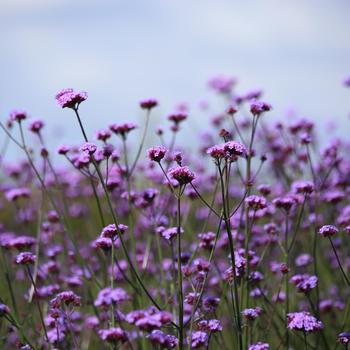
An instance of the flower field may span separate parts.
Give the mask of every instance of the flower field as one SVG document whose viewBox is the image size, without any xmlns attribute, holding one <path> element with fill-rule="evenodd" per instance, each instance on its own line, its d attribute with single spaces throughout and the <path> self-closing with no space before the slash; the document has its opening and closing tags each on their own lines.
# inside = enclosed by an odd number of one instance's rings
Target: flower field
<svg viewBox="0 0 350 350">
<path fill-rule="evenodd" d="M 192 130 L 192 140 L 185 141 L 181 134 L 183 125 L 193 116 L 186 106 L 180 105 L 162 119 L 162 127 L 153 131 L 150 120 L 162 103 L 153 98 L 140 101 L 139 106 L 145 116 L 139 125 L 120 119 L 88 136 L 84 126 L 85 101 L 94 97 L 72 89 L 64 89 L 56 94 L 57 107 L 70 113 L 65 123 L 76 130 L 75 145 L 60 145 L 57 150 L 48 149 L 44 122 L 33 118 L 26 111 L 13 110 L 6 121 L 1 123 L 0 196 L 0 349 L 46 350 L 141 349 L 218 349 L 225 350 L 326 349 L 347 349 L 350 342 L 350 154 L 349 140 L 319 138 L 319 125 L 305 118 L 270 120 L 274 107 L 265 101 L 261 91 L 253 91 L 240 95 L 236 93 L 234 79 L 219 76 L 209 81 L 209 87 L 223 106 L 202 135 Z M 6 156 L 6 148 L 11 142 L 18 150 L 20 161 Z M 130 134 L 137 134 L 138 143 L 130 142 Z M 152 142 L 150 149 L 146 144 L 147 137 Z M 349 88 L 350 79 L 344 85 Z"/>
</svg>

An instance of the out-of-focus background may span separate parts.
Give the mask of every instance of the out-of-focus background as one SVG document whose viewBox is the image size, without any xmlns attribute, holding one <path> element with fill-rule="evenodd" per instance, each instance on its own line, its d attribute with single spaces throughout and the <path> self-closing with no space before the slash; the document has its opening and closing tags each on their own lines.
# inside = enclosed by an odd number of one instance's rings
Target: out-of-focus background
<svg viewBox="0 0 350 350">
<path fill-rule="evenodd" d="M 47 128 L 53 146 L 65 141 L 73 143 L 80 141 L 71 111 L 60 109 L 53 97 L 60 88 L 70 87 L 88 91 L 89 98 L 82 108 L 83 118 L 90 133 L 114 121 L 142 119 L 137 103 L 141 98 L 154 97 L 160 100 L 157 118 L 165 116 L 177 102 L 189 102 L 192 107 L 187 131 L 203 124 L 196 105 L 208 96 L 206 80 L 217 73 L 236 76 L 239 80 L 238 91 L 245 92 L 251 88 L 263 88 L 266 100 L 274 106 L 273 117 L 283 117 L 292 107 L 299 115 L 322 121 L 325 126 L 330 121 L 340 124 L 340 133 L 346 134 L 350 107 L 350 92 L 342 86 L 342 81 L 350 72 L 350 2 L 346 0 L 245 0 L 94 0 L 0 0 L 0 31 L 1 35 L 0 56 L 1 75 L 0 84 L 0 118 L 3 122 L 12 108 L 26 109 L 32 117 L 42 118 L 49 124 Z"/>
</svg>

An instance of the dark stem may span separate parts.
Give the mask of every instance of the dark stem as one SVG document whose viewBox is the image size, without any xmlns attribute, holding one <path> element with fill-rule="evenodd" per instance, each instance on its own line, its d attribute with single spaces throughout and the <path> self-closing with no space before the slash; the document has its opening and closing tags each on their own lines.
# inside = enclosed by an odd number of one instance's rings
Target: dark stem
<svg viewBox="0 0 350 350">
<path fill-rule="evenodd" d="M 178 331 L 179 335 L 179 349 L 182 350 L 184 345 L 184 331 L 183 308 L 183 288 L 181 258 L 181 185 L 179 188 L 179 192 L 177 200 L 177 258 L 178 262 L 177 266 L 178 270 L 178 293 L 179 323 L 179 327 Z"/>
<path fill-rule="evenodd" d="M 348 278 L 346 273 L 343 268 L 339 258 L 338 254 L 331 238 L 332 237 L 328 237 L 328 238 L 330 242 L 336 258 L 338 264 L 340 268 L 344 278 L 348 286 L 350 287 L 350 282 L 349 278 Z"/>
</svg>

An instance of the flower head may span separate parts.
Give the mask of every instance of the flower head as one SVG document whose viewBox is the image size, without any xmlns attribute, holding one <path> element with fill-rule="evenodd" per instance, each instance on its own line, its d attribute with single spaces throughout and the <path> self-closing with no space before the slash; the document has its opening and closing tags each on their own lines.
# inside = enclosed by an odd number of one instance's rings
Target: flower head
<svg viewBox="0 0 350 350">
<path fill-rule="evenodd" d="M 112 328 L 99 330 L 99 332 L 98 333 L 101 339 L 110 343 L 124 342 L 127 341 L 128 337 L 127 333 L 119 327 L 115 328 Z"/>
<path fill-rule="evenodd" d="M 118 229 L 117 229 L 115 224 L 110 224 L 106 226 L 105 226 L 102 231 L 101 233 L 101 237 L 106 238 L 111 238 L 111 239 L 118 235 L 119 231 L 122 233 L 124 233 L 127 229 L 128 228 L 126 225 L 120 224 L 118 225 Z"/>
<path fill-rule="evenodd" d="M 188 166 L 180 166 L 170 170 L 168 174 L 170 175 L 170 177 L 176 180 L 177 180 L 180 185 L 185 185 L 192 182 L 195 178 L 195 176 L 193 172 L 191 171 L 190 170 Z"/>
<path fill-rule="evenodd" d="M 21 110 L 12 110 L 10 114 L 10 121 L 15 122 L 15 121 L 20 122 L 25 119 L 27 118 L 27 113 L 25 111 Z"/>
<path fill-rule="evenodd" d="M 297 330 L 307 332 L 314 332 L 318 331 L 323 328 L 323 324 L 322 322 L 318 320 L 308 312 L 296 312 L 294 313 L 290 313 L 287 315 L 288 321 L 288 328 L 293 330 Z"/>
<path fill-rule="evenodd" d="M 63 89 L 57 93 L 55 98 L 59 105 L 63 108 L 70 108 L 75 109 L 79 106 L 81 102 L 85 101 L 88 97 L 86 92 L 82 91 L 78 92 L 76 92 L 71 88 L 65 88 L 67 89 Z"/>
<path fill-rule="evenodd" d="M 29 130 L 32 131 L 34 133 L 39 133 L 44 126 L 44 122 L 41 120 L 37 119 L 30 121 Z"/>
<path fill-rule="evenodd" d="M 29 265 L 34 264 L 35 260 L 36 260 L 36 256 L 30 252 L 22 252 L 18 254 L 16 258 L 16 264 L 25 265 Z"/>
<path fill-rule="evenodd" d="M 258 116 L 267 111 L 269 111 L 272 109 L 271 105 L 265 102 L 258 100 L 254 101 L 253 101 L 250 106 L 250 110 L 253 115 Z"/>
<path fill-rule="evenodd" d="M 242 311 L 242 315 L 248 320 L 252 321 L 259 317 L 261 315 L 262 311 L 263 310 L 259 307 L 255 307 L 257 308 L 251 308 L 245 309 Z"/>
<path fill-rule="evenodd" d="M 255 210 L 262 209 L 266 208 L 267 204 L 267 202 L 265 198 L 261 196 L 253 195 L 249 195 L 245 200 L 245 201 L 250 209 L 251 208 Z"/>
<path fill-rule="evenodd" d="M 90 142 L 85 142 L 80 148 L 81 151 L 86 153 L 90 155 L 91 155 L 96 152 L 97 148 L 98 147 L 94 144 Z"/>
<path fill-rule="evenodd" d="M 72 291 L 65 291 L 55 295 L 57 296 L 50 301 L 50 306 L 55 309 L 59 309 L 62 304 L 73 306 L 80 306 L 81 304 L 81 298 Z"/>
<path fill-rule="evenodd" d="M 248 350 L 269 350 L 270 348 L 268 343 L 265 343 L 260 342 L 253 344 L 249 346 Z"/>
<path fill-rule="evenodd" d="M 157 106 L 158 105 L 158 101 L 156 99 L 150 98 L 148 99 L 147 99 L 140 101 L 140 106 L 142 109 L 146 109 L 149 110 Z"/>
<path fill-rule="evenodd" d="M 178 112 L 180 113 L 175 113 L 171 114 L 168 116 L 168 120 L 174 122 L 176 125 L 187 119 L 187 114 L 183 113 Z"/>
<path fill-rule="evenodd" d="M 235 78 L 221 75 L 214 77 L 209 80 L 208 84 L 210 88 L 219 93 L 225 94 L 229 94 L 236 83 L 237 81 Z"/>
<path fill-rule="evenodd" d="M 339 333 L 338 336 L 337 340 L 339 343 L 347 345 L 350 344 L 350 333 L 348 332 L 341 332 L 343 333 Z M 350 81 L 349 84 L 350 86 Z"/>
<path fill-rule="evenodd" d="M 149 338 L 152 343 L 160 345 L 166 349 L 170 349 L 175 348 L 178 344 L 178 340 L 175 336 L 167 334 L 166 334 L 159 330 L 154 330 L 150 333 Z"/>
<path fill-rule="evenodd" d="M 136 124 L 126 122 L 128 123 L 118 124 L 111 124 L 109 127 L 111 131 L 118 135 L 120 135 L 124 140 L 126 137 L 126 135 L 137 127 Z"/>
<path fill-rule="evenodd" d="M 295 275 L 291 277 L 290 282 L 294 284 L 297 288 L 299 292 L 307 293 L 312 289 L 313 289 L 317 286 L 318 278 L 315 276 L 311 276 L 307 274 L 302 274 L 304 275 Z"/>
<path fill-rule="evenodd" d="M 345 87 L 350 87 L 350 77 L 349 77 L 345 79 L 343 83 Z"/>
<path fill-rule="evenodd" d="M 206 332 L 200 331 L 195 331 L 197 332 L 193 332 L 191 342 L 191 347 L 195 349 L 203 346 L 207 343 L 208 339 L 208 335 Z"/>
<path fill-rule="evenodd" d="M 333 236 L 338 233 L 338 229 L 334 226 L 332 225 L 323 225 L 319 230 L 319 234 L 325 237 L 329 237 Z"/>
<path fill-rule="evenodd" d="M 159 163 L 164 157 L 167 151 L 167 149 L 163 146 L 157 146 L 151 148 L 147 151 L 149 159 L 151 160 Z"/>
<path fill-rule="evenodd" d="M 2 303 L 0 303 L 0 317 L 1 317 L 10 313 L 11 312 L 9 307 L 6 305 Z"/>
</svg>

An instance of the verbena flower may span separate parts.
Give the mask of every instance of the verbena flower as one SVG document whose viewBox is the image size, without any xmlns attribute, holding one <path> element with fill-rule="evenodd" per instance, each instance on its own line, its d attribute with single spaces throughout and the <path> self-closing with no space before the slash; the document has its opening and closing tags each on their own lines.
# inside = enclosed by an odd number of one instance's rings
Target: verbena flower
<svg viewBox="0 0 350 350">
<path fill-rule="evenodd" d="M 242 312 L 242 314 L 247 320 L 252 321 L 259 317 L 261 315 L 262 311 L 263 310 L 259 307 L 254 307 L 256 308 L 252 308 L 244 309 Z"/>
<path fill-rule="evenodd" d="M 249 207 L 255 210 L 262 209 L 266 208 L 267 204 L 267 202 L 265 198 L 260 196 L 254 195 L 249 195 L 245 200 L 245 202 L 248 206 Z"/>
<path fill-rule="evenodd" d="M 200 347 L 205 346 L 208 340 L 208 335 L 206 332 L 200 331 L 196 331 L 192 333 L 192 338 L 190 339 L 191 345 L 191 347 L 195 349 Z"/>
<path fill-rule="evenodd" d="M 348 332 L 341 332 L 343 333 L 339 333 L 338 336 L 337 341 L 342 344 L 346 345 L 350 344 L 350 333 Z M 349 84 L 350 86 L 350 81 Z"/>
<path fill-rule="evenodd" d="M 57 93 L 55 98 L 56 98 L 57 103 L 63 108 L 71 108 L 73 109 L 78 108 L 81 102 L 85 101 L 88 97 L 86 92 L 82 91 L 76 92 L 71 88 L 65 88 L 67 89 L 63 89 Z"/>
<path fill-rule="evenodd" d="M 120 224 L 118 226 L 118 230 L 115 224 L 110 224 L 103 228 L 103 229 L 101 233 L 101 237 L 104 238 L 109 238 L 113 239 L 117 236 L 120 231 L 122 234 L 125 233 L 128 228 L 126 225 Z"/>
<path fill-rule="evenodd" d="M 117 328 L 113 328 L 103 329 L 99 330 L 98 333 L 101 339 L 110 343 L 116 343 L 120 342 L 122 343 L 128 340 L 128 334 L 123 330 L 119 327 L 115 327 Z"/>
<path fill-rule="evenodd" d="M 175 348 L 178 344 L 178 340 L 175 336 L 163 333 L 162 331 L 158 330 L 153 330 L 148 337 L 151 341 L 151 342 L 167 349 L 171 349 Z"/>
<path fill-rule="evenodd" d="M 290 313 L 286 316 L 288 316 L 288 329 L 303 331 L 308 333 L 311 332 L 316 332 L 322 329 L 323 328 L 323 324 L 322 322 L 318 320 L 308 312 L 297 312 L 293 313 Z"/>
<path fill-rule="evenodd" d="M 269 111 L 272 109 L 271 105 L 265 102 L 258 100 L 254 101 L 253 101 L 250 106 L 250 110 L 252 114 L 258 116 L 265 112 Z"/>
<path fill-rule="evenodd" d="M 23 120 L 27 119 L 27 113 L 23 110 L 22 110 L 17 109 L 10 112 L 10 121 L 13 122 L 21 122 Z"/>
<path fill-rule="evenodd" d="M 248 350 L 269 350 L 270 348 L 268 343 L 265 343 L 260 342 L 253 344 L 249 345 Z"/>
<path fill-rule="evenodd" d="M 175 179 L 180 185 L 185 185 L 192 182 L 195 178 L 195 176 L 193 172 L 191 171 L 190 170 L 188 166 L 181 166 L 183 167 L 178 167 L 170 169 L 170 170 L 168 173 L 170 177 L 171 178 Z"/>
<path fill-rule="evenodd" d="M 33 132 L 34 133 L 39 133 L 44 126 L 44 122 L 42 120 L 36 119 L 34 120 L 32 120 L 29 125 L 29 130 Z"/>
<path fill-rule="evenodd" d="M 30 252 L 22 252 L 18 254 L 16 258 L 16 264 L 25 265 L 30 265 L 35 263 L 36 257 L 35 255 Z"/>
<path fill-rule="evenodd" d="M 103 289 L 99 292 L 95 301 L 94 304 L 97 307 L 101 307 L 106 308 L 110 306 L 112 304 L 120 304 L 131 299 L 130 295 L 123 289 L 121 288 L 115 288 L 113 289 L 109 287 Z"/>
<path fill-rule="evenodd" d="M 159 163 L 164 157 L 167 152 L 167 149 L 163 146 L 156 146 L 156 147 L 149 148 L 147 152 L 148 154 L 148 158 L 151 160 Z"/>
<path fill-rule="evenodd" d="M 325 237 L 330 237 L 336 235 L 338 233 L 338 229 L 335 226 L 331 225 L 323 225 L 319 230 L 319 234 Z"/>
<path fill-rule="evenodd" d="M 158 101 L 157 100 L 153 98 L 148 98 L 150 99 L 146 99 L 139 102 L 140 106 L 142 109 L 146 109 L 149 110 L 157 106 L 158 105 Z"/>
<path fill-rule="evenodd" d="M 129 133 L 137 127 L 136 124 L 132 123 L 124 123 L 120 124 L 112 124 L 109 126 L 110 130 L 116 134 L 116 135 L 120 135 L 123 139 L 125 139 L 128 133 Z"/>
<path fill-rule="evenodd" d="M 51 300 L 50 303 L 51 307 L 54 308 L 59 309 L 62 305 L 73 306 L 80 306 L 81 304 L 81 298 L 72 291 L 65 291 L 56 295 L 56 297 Z"/>
<path fill-rule="evenodd" d="M 28 188 L 15 188 L 7 191 L 6 194 L 5 194 L 8 201 L 17 201 L 18 199 L 25 198 L 29 198 L 31 194 L 31 190 Z"/>
<path fill-rule="evenodd" d="M 296 286 L 299 292 L 307 293 L 309 292 L 316 287 L 318 282 L 318 278 L 315 276 L 311 276 L 307 274 L 301 274 L 303 275 L 297 274 L 299 275 L 295 275 L 290 278 L 290 282 Z"/>
</svg>

